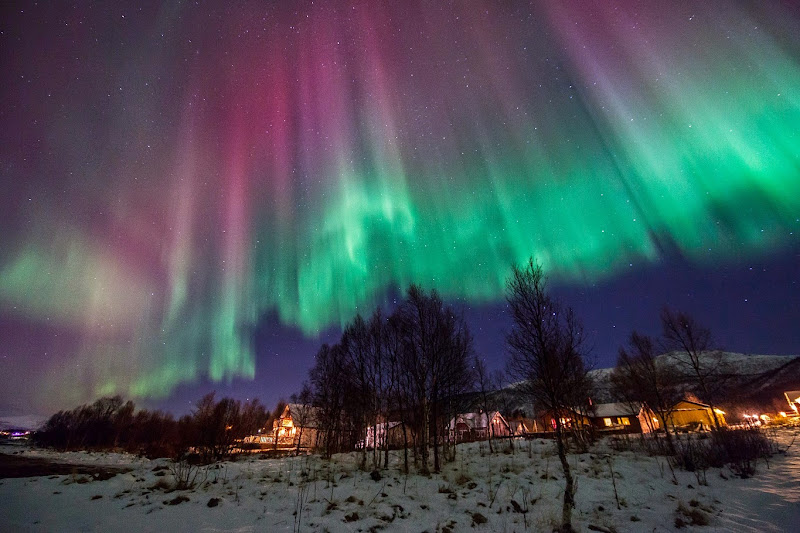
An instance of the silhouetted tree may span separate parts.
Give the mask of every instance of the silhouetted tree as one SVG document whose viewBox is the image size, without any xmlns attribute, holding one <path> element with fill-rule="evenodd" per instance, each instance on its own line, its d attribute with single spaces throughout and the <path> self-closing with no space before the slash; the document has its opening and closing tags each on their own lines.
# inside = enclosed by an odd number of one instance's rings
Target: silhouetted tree
<svg viewBox="0 0 800 533">
<path fill-rule="evenodd" d="M 494 403 L 490 401 L 491 397 L 490 393 L 494 391 L 498 385 L 493 380 L 483 360 L 475 356 L 472 363 L 472 369 L 474 374 L 475 384 L 477 386 L 478 398 L 478 403 L 486 422 L 487 431 L 490 453 L 494 453 L 493 443 L 494 431 L 489 417 L 490 413 L 495 407 Z"/>
<path fill-rule="evenodd" d="M 575 417 L 574 413 L 586 403 L 591 391 L 591 384 L 583 347 L 584 341 L 582 327 L 571 308 L 565 308 L 546 292 L 546 280 L 542 267 L 532 259 L 523 267 L 512 266 L 512 276 L 507 281 L 507 300 L 512 318 L 511 329 L 507 336 L 507 343 L 510 356 L 508 365 L 511 374 L 524 381 L 519 388 L 530 396 L 536 408 L 552 413 L 555 420 L 555 434 L 558 453 L 566 483 L 563 500 L 561 531 L 572 531 L 571 516 L 574 505 L 574 481 L 567 458 L 566 428 L 563 420 Z"/>
<path fill-rule="evenodd" d="M 207 394 L 198 401 L 192 418 L 196 429 L 196 440 L 194 444 L 204 461 L 216 461 L 230 453 L 235 441 L 234 426 L 239 422 L 240 408 L 240 403 L 236 400 L 229 398 L 224 398 L 215 403 L 215 392 Z"/>
<path fill-rule="evenodd" d="M 253 399 L 242 404 L 238 421 L 234 426 L 233 432 L 235 439 L 242 439 L 247 436 L 256 434 L 258 430 L 264 427 L 268 418 L 268 414 L 264 405 L 257 399 Z"/>
<path fill-rule="evenodd" d="M 408 373 L 416 407 L 420 418 L 420 450 L 423 473 L 428 471 L 428 446 L 432 441 L 434 454 L 434 470 L 438 472 L 440 468 L 439 446 L 440 442 L 440 432 L 443 428 L 443 399 L 465 391 L 469 383 L 469 358 L 472 353 L 472 341 L 463 318 L 455 314 L 452 308 L 445 306 L 435 289 L 428 295 L 419 286 L 413 285 L 408 290 L 406 299 L 396 312 L 400 318 L 403 337 L 403 370 Z"/>
<path fill-rule="evenodd" d="M 289 398 L 293 407 L 292 415 L 295 428 L 297 428 L 295 437 L 296 439 L 296 454 L 299 454 L 303 440 L 303 435 L 307 428 L 311 426 L 316 426 L 315 413 L 312 404 L 313 398 L 313 394 L 309 384 L 304 382 L 300 392 L 294 394 Z"/>
<path fill-rule="evenodd" d="M 344 350 L 337 344 L 331 346 L 324 344 L 318 351 L 315 357 L 315 363 L 310 372 L 310 379 L 314 393 L 314 404 L 319 407 L 318 418 L 319 430 L 321 434 L 321 443 L 326 457 L 340 450 L 343 426 L 342 421 L 342 415 L 345 404 L 345 395 L 346 383 L 348 379 Z"/>
<path fill-rule="evenodd" d="M 685 379 L 692 383 L 694 391 L 711 409 L 715 429 L 719 429 L 720 425 L 715 406 L 717 398 L 726 386 L 731 374 L 721 350 L 715 348 L 713 338 L 709 329 L 699 324 L 693 317 L 680 311 L 674 312 L 665 307 L 661 313 L 663 349 L 669 352 L 679 370 Z"/>
<path fill-rule="evenodd" d="M 665 360 L 660 360 L 656 357 L 654 341 L 649 337 L 633 331 L 629 337 L 628 346 L 619 348 L 617 364 L 611 373 L 612 395 L 631 405 L 646 405 L 657 415 L 665 432 L 669 453 L 674 454 L 675 450 L 668 426 L 668 420 L 680 398 L 679 383 L 679 375 L 675 367 Z M 648 424 L 652 425 L 648 417 Z"/>
</svg>

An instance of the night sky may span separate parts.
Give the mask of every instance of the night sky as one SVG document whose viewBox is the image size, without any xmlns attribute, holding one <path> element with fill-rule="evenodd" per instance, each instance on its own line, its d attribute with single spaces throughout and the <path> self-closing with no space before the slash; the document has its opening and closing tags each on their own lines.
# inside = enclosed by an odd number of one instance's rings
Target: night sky
<svg viewBox="0 0 800 533">
<path fill-rule="evenodd" d="M 504 367 L 503 332 L 509 327 L 502 295 L 511 264 L 534 256 L 544 264 L 555 292 L 583 318 L 598 367 L 613 365 L 617 348 L 633 328 L 657 335 L 659 310 L 665 304 L 693 313 L 729 351 L 800 354 L 800 10 L 793 2 L 499 1 L 285 1 L 266 2 L 136 2 L 143 7 L 112 7 L 113 2 L 16 2 L 0 15 L 1 90 L 0 121 L 0 414 L 47 413 L 113 393 L 179 412 L 208 390 L 272 403 L 298 390 L 320 344 L 337 340 L 342 323 L 381 304 L 390 307 L 412 281 L 438 290 L 467 317 L 480 355 L 494 368 Z"/>
</svg>

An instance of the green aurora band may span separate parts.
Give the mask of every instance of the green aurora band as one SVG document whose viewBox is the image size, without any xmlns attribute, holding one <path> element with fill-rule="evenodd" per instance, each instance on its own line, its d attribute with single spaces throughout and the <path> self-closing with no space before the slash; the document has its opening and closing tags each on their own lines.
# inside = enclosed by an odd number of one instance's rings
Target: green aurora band
<svg viewBox="0 0 800 533">
<path fill-rule="evenodd" d="M 586 283 L 680 254 L 696 264 L 711 264 L 796 246 L 800 203 L 800 35 L 797 17 L 774 6 L 746 11 L 733 3 L 703 9 L 678 2 L 666 12 L 654 5 L 634 13 L 628 1 L 596 4 L 538 3 L 531 17 L 498 9 L 477 10 L 458 2 L 443 9 L 417 5 L 407 13 L 389 4 L 353 4 L 358 15 L 344 17 L 350 2 L 335 10 L 312 9 L 300 24 L 288 15 L 267 34 L 240 43 L 230 29 L 220 45 L 190 15 L 163 10 L 131 38 L 149 53 L 146 58 L 119 47 L 99 57 L 128 99 L 105 101 L 103 119 L 92 118 L 97 102 L 80 97 L 63 118 L 53 118 L 45 130 L 45 147 L 56 155 L 29 169 L 5 163 L 2 179 L 32 182 L 10 193 L 19 197 L 0 257 L 0 305 L 4 314 L 22 322 L 77 332 L 66 356 L 38 366 L 44 390 L 57 391 L 60 402 L 77 402 L 103 393 L 152 398 L 167 395 L 179 384 L 207 378 L 217 381 L 256 375 L 251 332 L 263 315 L 271 312 L 310 335 L 369 311 L 390 292 L 414 283 L 439 290 L 445 297 L 484 302 L 500 300 L 511 264 L 535 256 L 560 283 Z M 153 89 L 142 90 L 142 78 L 168 73 L 187 40 L 197 43 L 198 57 Z M 246 12 L 226 18 L 224 28 L 239 28 L 249 19 Z M 149 45 L 166 26 L 173 35 L 153 50 Z M 76 97 L 81 85 L 59 97 Z M 421 37 L 419 27 L 438 30 Z"/>
</svg>

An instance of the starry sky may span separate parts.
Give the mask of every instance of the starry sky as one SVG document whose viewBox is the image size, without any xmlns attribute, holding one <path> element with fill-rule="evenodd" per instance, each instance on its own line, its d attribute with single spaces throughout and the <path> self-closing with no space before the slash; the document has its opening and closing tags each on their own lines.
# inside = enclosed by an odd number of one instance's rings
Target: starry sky
<svg viewBox="0 0 800 533">
<path fill-rule="evenodd" d="M 503 333 L 509 326 L 502 295 L 511 264 L 534 256 L 546 267 L 554 292 L 575 308 L 586 324 L 597 366 L 610 366 L 630 329 L 658 333 L 658 310 L 665 304 L 692 312 L 733 352 L 800 354 L 800 16 L 794 2 L 516 1 L 283 1 L 237 2 L 77 2 L 16 2 L 0 15 L 1 86 L 0 166 L 0 412 L 50 412 L 112 393 L 180 412 L 207 390 L 271 403 L 298 390 L 321 342 L 336 341 L 343 323 L 378 306 L 391 307 L 411 282 L 436 289 L 466 316 L 479 353 L 494 368 L 503 368 Z"/>
</svg>

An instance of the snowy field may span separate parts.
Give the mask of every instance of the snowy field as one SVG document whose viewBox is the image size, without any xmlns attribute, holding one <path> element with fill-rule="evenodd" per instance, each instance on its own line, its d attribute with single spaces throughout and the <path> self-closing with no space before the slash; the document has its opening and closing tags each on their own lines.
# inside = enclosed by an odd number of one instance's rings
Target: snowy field
<svg viewBox="0 0 800 533">
<path fill-rule="evenodd" d="M 169 490 L 174 480 L 167 460 L 152 461 L 125 454 L 95 453 L 61 453 L 8 446 L 0 446 L 0 453 L 84 465 L 131 469 L 112 477 L 78 474 L 0 479 L 0 523 L 5 531 L 417 531 L 550 531 L 559 519 L 563 481 L 553 441 L 517 441 L 513 454 L 507 449 L 489 455 L 486 442 L 459 445 L 455 462 L 447 463 L 441 474 L 428 476 L 401 474 L 401 452 L 391 452 L 391 467 L 377 481 L 357 468 L 358 454 L 339 455 L 329 462 L 315 456 L 264 459 L 254 456 L 216 465 L 201 473 L 202 484 L 192 490 Z M 577 480 L 576 507 L 573 523 L 580 531 L 676 531 L 676 521 L 688 523 L 681 531 L 798 531 L 800 527 L 800 437 L 787 451 L 759 464 L 755 478 L 738 479 L 727 468 L 708 470 L 704 486 L 693 472 L 675 471 L 675 480 L 665 459 L 628 451 L 614 452 L 606 439 L 594 446 L 590 453 L 570 456 Z M 776 437 L 784 449 L 800 432 L 799 428 L 781 430 Z"/>
</svg>

